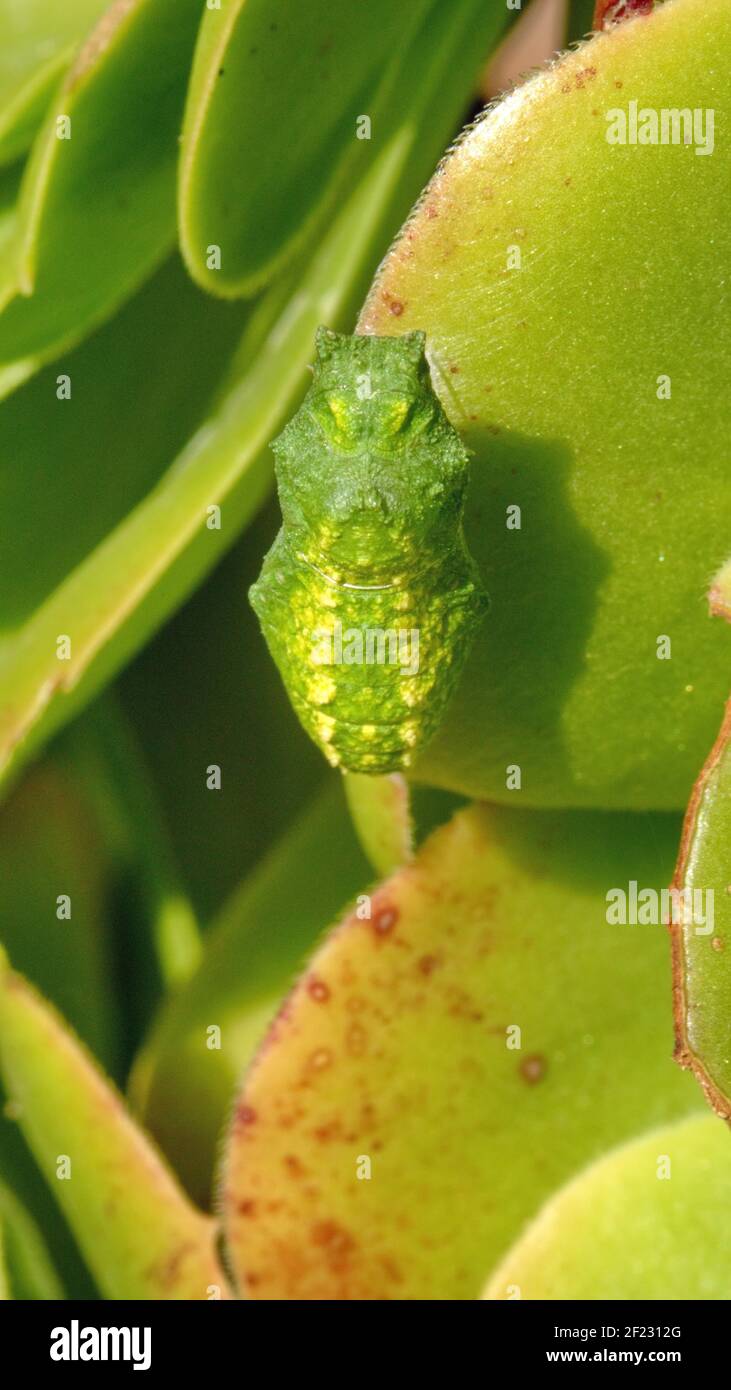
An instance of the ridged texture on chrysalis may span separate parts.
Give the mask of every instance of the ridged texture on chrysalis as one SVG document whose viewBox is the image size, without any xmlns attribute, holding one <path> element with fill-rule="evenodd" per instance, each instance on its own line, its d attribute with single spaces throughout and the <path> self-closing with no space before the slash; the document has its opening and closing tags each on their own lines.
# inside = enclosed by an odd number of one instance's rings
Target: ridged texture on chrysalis
<svg viewBox="0 0 731 1390">
<path fill-rule="evenodd" d="M 299 410 L 274 443 L 283 525 L 249 597 L 301 724 L 332 763 L 350 771 L 378 774 L 406 768 L 440 725 L 488 600 L 463 538 L 462 515 L 468 472 L 467 452 L 432 389 L 422 333 L 386 338 L 341 335 L 320 328 L 312 384 Z"/>
</svg>

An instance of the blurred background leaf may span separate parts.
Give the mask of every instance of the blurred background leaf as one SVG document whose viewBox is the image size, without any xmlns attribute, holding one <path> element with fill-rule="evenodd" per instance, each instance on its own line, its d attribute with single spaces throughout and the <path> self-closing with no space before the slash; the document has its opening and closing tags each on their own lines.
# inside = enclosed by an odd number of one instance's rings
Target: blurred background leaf
<svg viewBox="0 0 731 1390">
<path fill-rule="evenodd" d="M 0 1181 L 0 1224 L 7 1276 L 8 1296 L 15 1299 L 50 1300 L 64 1298 L 62 1286 L 55 1273 L 43 1240 L 34 1222 L 10 1189 Z"/>
<path fill-rule="evenodd" d="M 4 38 L 0 50 L 0 164 L 11 163 L 26 151 L 42 119 L 58 81 L 71 60 L 78 42 L 107 6 L 109 0 L 66 0 L 61 4 L 54 0 L 0 0 L 0 32 Z"/>
<path fill-rule="evenodd" d="M 198 1202 L 207 1206 L 211 1201 L 211 1178 L 221 1132 L 235 1097 L 236 1083 L 320 931 L 370 880 L 371 872 L 359 848 L 345 812 L 342 790 L 336 781 L 310 805 L 252 876 L 240 885 L 209 930 L 204 959 L 195 977 L 166 1005 L 149 1041 L 145 1044 L 133 1072 L 132 1098 L 148 1127 L 168 1153 L 175 1156 L 179 1172 Z M 211 1046 L 208 1030 L 212 1026 L 220 1029 L 220 1046 Z M 187 1081 L 183 1088 L 176 1083 L 182 1069 Z M 327 870 L 322 863 L 323 846 L 327 846 Z"/>
<path fill-rule="evenodd" d="M 728 1195 L 731 1172 L 731 1153 L 727 1130 L 718 1120 L 703 1116 L 690 1118 L 642 1137 L 597 1161 L 561 1190 L 545 1207 L 491 1278 L 485 1299 L 634 1300 L 727 1301 L 731 1287 L 731 1249 Z"/>
<path fill-rule="evenodd" d="M 0 344 L 0 395 L 18 385 L 19 378 L 85 335 L 135 290 L 172 247 L 175 234 L 176 141 L 200 7 L 199 0 L 121 0 L 110 8 L 77 57 L 53 103 L 35 143 L 21 186 L 16 249 L 10 263 L 13 279 L 0 289 Z M 58 120 L 69 120 L 68 135 L 59 129 Z"/>
<path fill-rule="evenodd" d="M 191 1206 L 157 1153 L 126 1113 L 119 1099 L 64 1023 L 4 960 L 0 961 L 0 1067 L 19 1122 L 42 1171 L 69 1220 L 102 1293 L 108 1298 L 207 1299 L 214 1285 L 226 1296 L 226 1279 L 214 1253 L 214 1224 Z M 58 1172 L 66 1160 L 67 1170 Z"/>
</svg>

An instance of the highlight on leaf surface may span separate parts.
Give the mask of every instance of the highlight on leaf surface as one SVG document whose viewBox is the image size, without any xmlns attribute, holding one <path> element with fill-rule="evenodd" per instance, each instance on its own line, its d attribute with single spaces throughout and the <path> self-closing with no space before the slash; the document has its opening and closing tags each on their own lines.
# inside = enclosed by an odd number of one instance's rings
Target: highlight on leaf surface
<svg viewBox="0 0 731 1390">
<path fill-rule="evenodd" d="M 432 388 L 422 332 L 397 338 L 341 335 L 320 327 L 312 384 L 300 409 L 273 444 L 283 524 L 250 597 L 299 719 L 331 764 L 356 773 L 385 774 L 405 768 L 438 727 L 458 681 L 487 602 L 463 537 L 462 516 L 468 474 L 467 453 Z"/>
</svg>

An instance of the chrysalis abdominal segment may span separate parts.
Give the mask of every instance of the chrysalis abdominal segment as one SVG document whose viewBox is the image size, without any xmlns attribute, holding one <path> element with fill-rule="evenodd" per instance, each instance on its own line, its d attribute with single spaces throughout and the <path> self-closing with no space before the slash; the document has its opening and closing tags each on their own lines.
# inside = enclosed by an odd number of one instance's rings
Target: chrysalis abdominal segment
<svg viewBox="0 0 731 1390">
<path fill-rule="evenodd" d="M 283 524 L 249 596 L 300 722 L 332 764 L 351 771 L 380 774 L 406 768 L 439 727 L 488 601 L 463 537 L 462 517 L 468 474 L 468 453 L 446 416 L 432 386 L 420 331 L 399 337 L 347 336 L 320 328 L 313 379 L 304 402 L 273 445 Z"/>
</svg>

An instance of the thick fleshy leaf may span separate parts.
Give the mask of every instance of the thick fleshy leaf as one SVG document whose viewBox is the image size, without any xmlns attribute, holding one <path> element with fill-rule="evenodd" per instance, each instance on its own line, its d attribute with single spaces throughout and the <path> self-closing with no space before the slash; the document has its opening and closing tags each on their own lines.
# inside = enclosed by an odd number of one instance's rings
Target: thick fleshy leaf
<svg viewBox="0 0 731 1390">
<path fill-rule="evenodd" d="M 35 569 L 27 576 L 38 603 L 0 653 L 3 705 L 0 711 L 0 767 L 7 775 L 40 741 L 70 717 L 111 677 L 220 557 L 270 488 L 271 464 L 267 444 L 298 396 L 317 324 L 339 318 L 361 276 L 384 212 L 398 187 L 411 140 L 401 136 L 376 165 L 331 230 L 320 251 L 260 346 L 251 370 L 231 388 L 159 482 L 108 534 L 103 534 L 101 499 L 80 520 L 95 532 L 82 550 L 78 508 L 69 536 L 54 517 L 54 546 L 76 547 L 76 558 L 57 568 L 55 585 L 41 591 Z M 98 356 L 98 343 L 86 359 L 105 383 L 106 408 L 99 394 L 87 395 L 85 409 L 99 411 L 105 441 L 132 457 L 129 430 L 142 427 L 142 417 L 127 388 L 122 394 L 108 362 Z M 185 364 L 194 380 L 191 396 L 200 400 L 199 372 L 206 383 L 215 364 L 217 347 L 206 364 L 200 360 L 203 343 Z M 146 383 L 145 401 L 152 410 L 159 380 L 140 349 L 138 369 Z M 82 447 L 83 466 L 98 475 L 99 435 L 91 433 Z M 59 662 L 56 643 L 61 634 L 71 637 L 71 659 Z M 181 391 L 183 376 L 165 372 L 159 382 L 173 393 Z M 111 396 L 124 417 L 124 427 L 112 426 Z M 208 527 L 212 507 L 221 506 L 220 526 Z M 160 344 L 148 323 L 149 351 L 160 353 Z M 212 305 L 219 314 L 241 313 L 235 306 Z M 165 421 L 171 431 L 180 428 L 174 409 Z M 3 409 L 4 420 L 13 419 L 11 402 Z M 142 463 L 149 468 L 148 448 L 141 449 Z M 191 285 L 188 293 L 210 305 Z M 182 291 L 177 312 L 181 313 L 187 297 Z"/>
<path fill-rule="evenodd" d="M 384 0 L 353 8 L 330 0 L 313 0 L 303 9 L 282 0 L 225 0 L 204 14 L 189 88 L 182 147 L 179 208 L 182 250 L 192 275 L 210 292 L 226 295 L 249 293 L 261 285 L 316 232 L 344 189 L 353 188 L 399 125 L 423 120 L 423 97 L 431 85 L 435 61 L 442 74 L 430 99 L 429 122 L 422 137 L 428 146 L 437 137 L 436 157 L 448 137 L 456 82 L 464 110 L 469 100 L 470 82 L 499 34 L 513 16 L 506 8 L 485 6 L 480 0 L 453 0 L 448 15 L 435 14 L 434 0 L 414 0 L 404 9 Z"/>
<path fill-rule="evenodd" d="M 376 778 L 362 774 L 347 774 L 343 780 L 353 822 L 364 851 L 378 873 L 383 876 L 409 861 L 413 851 L 413 827 L 411 821 L 408 784 L 399 773 Z"/>
<path fill-rule="evenodd" d="M 0 964 L 0 1068 L 21 1127 L 48 1182 L 67 1217 L 105 1297 L 208 1300 L 216 1289 L 220 1297 L 227 1297 L 226 1281 L 215 1254 L 214 1223 L 192 1207 L 158 1154 L 127 1114 L 121 1101 L 56 1013 L 3 960 Z"/>
<path fill-rule="evenodd" d="M 129 296 L 170 249 L 175 235 L 175 178 L 178 134 L 191 55 L 200 14 L 200 0 L 116 0 L 84 45 L 52 104 L 36 142 L 23 181 L 13 276 L 0 290 L 0 396 L 16 386 L 20 377 L 86 334 Z"/>
<path fill-rule="evenodd" d="M 492 1300 L 728 1300 L 731 1293 L 731 1217 L 728 1204 L 731 1181 L 731 1147 L 726 1129 L 713 1118 L 700 1116 L 658 1130 L 615 1151 L 581 1173 L 546 1205 L 541 1213 L 492 1276 L 484 1296 Z M 680 1344 L 663 1342 L 662 1351 Z"/>
<path fill-rule="evenodd" d="M 107 0 L 22 0 L 0 0 L 0 32 L 3 36 L 0 51 L 0 164 L 8 163 L 17 158 L 27 149 L 49 103 L 54 88 L 73 56 L 77 44 L 107 6 Z"/>
<path fill-rule="evenodd" d="M 64 1298 L 63 1289 L 50 1260 L 45 1244 L 35 1223 L 14 1194 L 4 1183 L 0 1180 L 0 1227 L 7 1271 L 7 1285 L 9 1296 L 18 1299 L 49 1300 Z"/>
<path fill-rule="evenodd" d="M 415 767 L 415 777 L 471 795 L 510 800 L 509 769 L 521 768 L 523 804 L 681 808 L 711 738 L 728 681 L 725 635 L 705 617 L 702 598 L 708 574 L 727 554 L 731 483 L 727 460 L 729 397 L 718 386 L 728 366 L 724 300 L 731 227 L 725 213 L 729 153 L 720 133 L 711 150 L 713 112 L 719 133 L 728 110 L 724 60 L 731 56 L 731 10 L 724 0 L 673 0 L 653 13 L 596 36 L 501 101 L 450 155 L 383 265 L 360 321 L 361 330 L 383 334 L 426 329 L 432 367 L 445 407 L 475 453 L 466 531 L 493 602 L 444 727 Z M 658 143 L 634 143 L 631 102 L 635 102 L 656 118 Z M 680 108 L 699 111 L 688 145 L 666 113 Z"/>
<path fill-rule="evenodd" d="M 729 698 L 719 735 L 694 787 L 686 815 L 673 885 L 676 895 L 671 907 L 671 923 L 677 1060 L 693 1071 L 713 1108 L 723 1117 L 731 1121 L 731 702 Z M 710 595 L 711 613 L 731 619 L 731 564 L 725 565 L 714 581 Z"/>
<path fill-rule="evenodd" d="M 192 274 L 209 292 L 227 294 L 247 293 L 272 277 L 273 269 L 307 237 L 330 184 L 340 185 L 347 165 L 366 167 L 370 136 L 357 136 L 357 120 L 364 112 L 370 123 L 381 116 L 384 97 L 393 85 L 400 57 L 432 1 L 414 0 L 406 12 L 398 12 L 388 0 L 378 0 L 364 8 L 350 8 L 328 0 L 313 0 L 303 9 L 282 0 L 223 0 L 222 6 L 204 11 L 189 88 L 182 144 L 180 187 L 181 246 Z M 209 269 L 209 247 L 219 247 L 221 263 Z M 296 119 L 283 119 L 283 98 Z"/>
<path fill-rule="evenodd" d="M 353 914 L 322 945 L 274 1024 L 247 1077 L 226 1153 L 222 1197 L 229 1251 L 237 1278 L 252 1297 L 284 1299 L 476 1298 L 488 1271 L 555 1187 L 606 1148 L 699 1105 L 692 1083 L 671 1063 L 672 1029 L 664 927 L 609 926 L 606 892 L 631 881 L 658 886 L 668 881 L 677 825 L 675 817 L 531 812 L 476 807 L 462 812 L 424 845 L 414 861 L 373 895 L 370 919 Z"/>
<path fill-rule="evenodd" d="M 212 1169 L 220 1135 L 243 1067 L 249 1062 L 292 979 L 320 931 L 368 881 L 369 871 L 349 826 L 341 790 L 336 783 L 317 800 L 231 900 L 207 934 L 205 957 L 196 975 L 167 1005 L 154 1032 L 140 1055 L 133 1074 L 132 1096 L 146 1123 L 166 1151 L 175 1156 L 178 1170 L 199 1202 L 210 1202 Z M 327 845 L 328 869 L 322 872 L 322 846 Z M 182 1071 L 186 1077 L 184 1088 L 177 1083 Z"/>
</svg>

